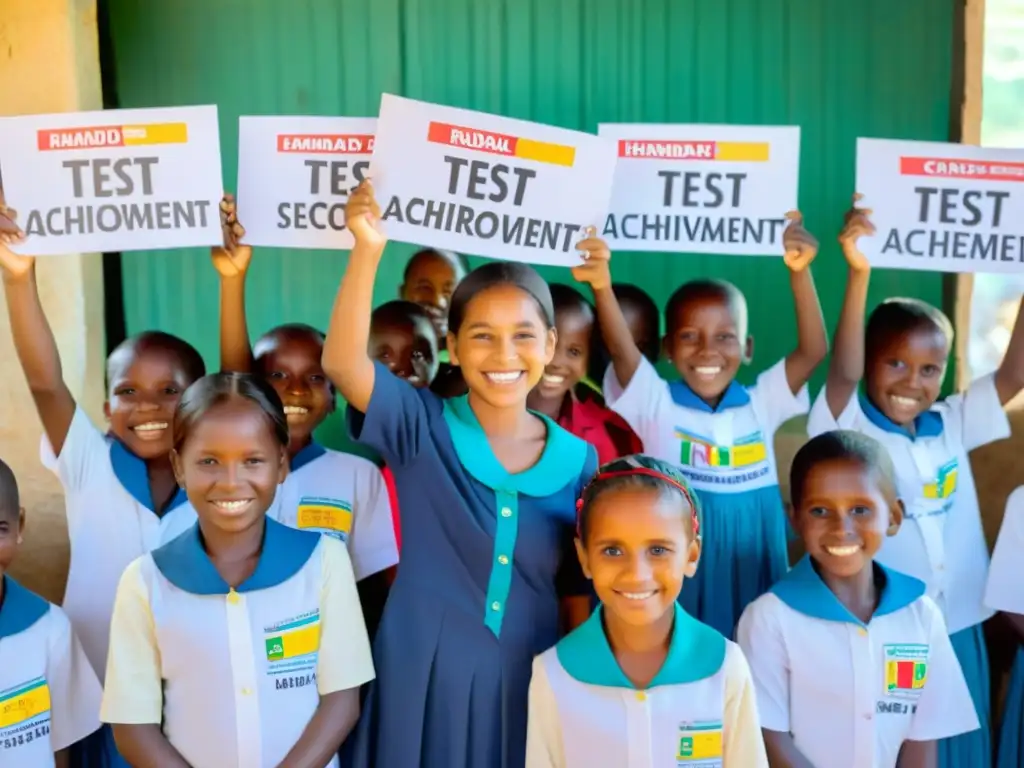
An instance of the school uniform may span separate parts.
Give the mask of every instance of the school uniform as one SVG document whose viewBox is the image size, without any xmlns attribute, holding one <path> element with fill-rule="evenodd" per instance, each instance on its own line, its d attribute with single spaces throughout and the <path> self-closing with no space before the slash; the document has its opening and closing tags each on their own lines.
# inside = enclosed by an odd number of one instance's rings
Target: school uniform
<svg viewBox="0 0 1024 768">
<path fill-rule="evenodd" d="M 394 475 L 386 465 L 381 468 L 381 472 L 386 488 L 390 506 L 395 539 L 397 549 L 400 555 L 401 549 L 401 535 L 400 514 L 398 504 L 397 488 L 395 484 Z"/>
<path fill-rule="evenodd" d="M 688 615 L 677 605 L 672 638 L 665 664 L 645 690 L 635 688 L 620 669 L 603 629 L 600 608 L 582 625 L 534 661 L 530 693 L 526 768 L 588 768 L 592 766 L 615 766 L 619 768 L 767 768 L 768 764 L 760 728 L 750 670 L 738 646 Z"/>
<path fill-rule="evenodd" d="M 355 688 L 373 678 L 374 671 L 348 554 L 337 539 L 287 528 L 267 518 L 262 552 L 254 574 L 236 589 L 228 588 L 204 550 L 198 525 L 130 565 L 122 577 L 113 614 L 110 656 L 101 713 L 106 723 L 160 725 L 167 739 L 192 768 L 238 767 L 275 768 L 293 748 L 313 716 L 322 695 Z"/>
<path fill-rule="evenodd" d="M 15 768 L 49 768 L 54 766 L 54 753 L 67 748 L 99 729 L 100 684 L 81 647 L 64 612 L 4 574 L 2 578 L 3 596 L 0 605 L 0 766 Z"/>
<path fill-rule="evenodd" d="M 622 417 L 591 397 L 585 398 L 579 397 L 573 392 L 567 392 L 556 420 L 559 425 L 567 431 L 593 445 L 596 451 L 600 466 L 619 458 L 643 452 L 643 447 L 638 437 Z"/>
<path fill-rule="evenodd" d="M 267 513 L 279 522 L 293 528 L 312 531 L 338 538 L 347 546 L 355 578 L 359 581 L 396 564 L 399 558 L 387 490 L 381 472 L 372 462 L 360 457 L 327 449 L 313 442 L 293 457 L 289 474 L 279 488 L 274 503 Z"/>
<path fill-rule="evenodd" d="M 373 647 L 379 675 L 370 689 L 356 734 L 343 747 L 343 765 L 356 767 L 495 768 L 522 766 L 525 759 L 527 696 L 532 658 L 556 643 L 559 635 L 559 596 L 590 594 L 573 549 L 576 498 L 597 467 L 594 449 L 545 418 L 548 442 L 537 464 L 522 473 L 508 474 L 497 459 L 465 396 L 444 400 L 425 389 L 415 389 L 376 362 L 374 389 L 365 415 L 350 407 L 347 414 L 353 437 L 379 451 L 395 476 L 403 533 L 402 558 Z"/>
<path fill-rule="evenodd" d="M 932 741 L 976 730 L 980 725 L 939 609 L 925 593 L 925 585 L 915 578 L 875 565 L 885 580 L 877 609 L 867 625 L 858 620 L 842 604 L 817 573 L 809 556 L 805 556 L 781 581 L 744 611 L 736 636 L 751 666 L 762 728 L 792 735 L 797 748 L 813 765 L 834 768 L 895 768 L 903 741 Z M 961 763 L 961 768 L 984 766 L 988 763 Z"/>
<path fill-rule="evenodd" d="M 985 605 L 992 610 L 1024 615 L 1024 487 L 1018 487 L 1008 497 L 1004 516 L 993 552 L 985 595 Z M 996 761 L 997 768 L 1021 768 L 1024 764 L 1024 647 L 1019 647 L 1016 653 L 1005 698 Z"/>
<path fill-rule="evenodd" d="M 696 576 L 681 593 L 682 604 L 690 613 L 729 637 L 744 607 L 770 587 L 788 569 L 787 520 L 779 488 L 773 434 L 787 420 L 808 411 L 809 397 L 805 386 L 794 396 L 787 381 L 784 359 L 761 374 L 752 388 L 732 381 L 715 409 L 703 401 L 682 381 L 665 382 L 647 359 L 643 357 L 627 388 L 622 389 L 611 366 L 605 374 L 604 393 L 608 405 L 625 419 L 642 441 L 645 453 L 680 466 L 699 498 L 703 510 L 704 548 Z"/>
<path fill-rule="evenodd" d="M 914 435 L 890 420 L 864 395 L 853 395 L 838 419 L 831 414 L 823 388 L 809 416 L 808 431 L 811 436 L 835 429 L 855 430 L 878 440 L 887 450 L 895 466 L 899 495 L 906 506 L 905 520 L 896 536 L 886 538 L 876 558 L 879 563 L 924 581 L 928 594 L 943 612 L 948 631 L 967 680 L 981 724 L 981 730 L 940 744 L 940 764 L 950 768 L 991 764 L 989 666 L 981 624 L 994 613 L 984 605 L 983 596 L 988 575 L 989 559 L 968 452 L 978 447 L 1010 436 L 1010 426 L 991 375 L 973 382 L 967 391 L 938 403 L 916 419 Z"/>
</svg>

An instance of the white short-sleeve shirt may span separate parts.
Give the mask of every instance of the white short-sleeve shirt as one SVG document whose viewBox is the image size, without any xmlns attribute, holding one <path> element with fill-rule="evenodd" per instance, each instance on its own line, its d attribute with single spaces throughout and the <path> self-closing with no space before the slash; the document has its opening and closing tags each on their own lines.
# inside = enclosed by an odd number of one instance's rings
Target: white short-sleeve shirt
<svg viewBox="0 0 1024 768">
<path fill-rule="evenodd" d="M 1024 485 L 1014 490 L 1008 498 L 1003 519 L 992 556 L 985 596 L 985 605 L 993 610 L 1019 614 L 1024 614 Z"/>
<path fill-rule="evenodd" d="M 769 730 L 792 734 L 796 747 L 813 765 L 834 768 L 894 768 L 903 742 L 937 740 L 976 730 L 980 723 L 940 612 L 918 579 L 878 567 L 886 579 L 878 607 L 870 622 L 864 626 L 839 601 L 817 573 L 806 555 L 773 589 L 749 605 L 740 619 L 736 635 L 752 670 L 762 727 Z"/>
<path fill-rule="evenodd" d="M 110 621 L 118 581 L 125 568 L 136 558 L 173 539 L 196 521 L 195 511 L 180 489 L 162 516 L 156 515 L 150 495 L 145 462 L 132 454 L 118 441 L 101 433 L 81 408 L 77 407 L 59 457 L 55 456 L 45 434 L 41 444 L 41 462 L 57 475 L 64 489 L 70 548 L 70 563 L 63 606 L 91 664 L 102 682 L 106 663 Z"/>
<path fill-rule="evenodd" d="M 626 389 L 621 388 L 611 365 L 605 375 L 603 391 L 608 405 L 625 420 L 641 439 L 646 453 L 681 467 L 695 489 L 715 493 L 737 493 L 778 485 L 773 434 L 784 422 L 809 410 L 809 398 L 806 385 L 794 396 L 787 381 L 784 359 L 762 373 L 753 387 L 746 388 L 734 381 L 730 384 L 717 408 L 712 408 L 681 381 L 665 382 L 646 358 L 642 359 Z"/>
<path fill-rule="evenodd" d="M 530 687 L 526 768 L 584 768 L 590 766 L 613 766 L 621 768 L 764 768 L 768 765 L 758 720 L 750 672 L 739 648 L 712 629 L 695 621 L 676 605 L 675 625 L 666 663 L 646 690 L 635 689 L 618 666 L 602 627 L 601 609 L 560 643 L 535 659 Z"/>
<path fill-rule="evenodd" d="M 293 457 L 290 474 L 279 489 L 270 513 L 277 521 L 294 528 L 314 531 L 339 538 L 347 546 L 356 580 L 361 580 L 398 563 L 398 552 L 388 492 L 380 469 L 364 458 L 327 449 L 312 443 Z"/>
<path fill-rule="evenodd" d="M 9 577 L 3 576 L 3 602 L 0 606 L 0 765 L 21 768 L 49 768 L 54 765 L 54 753 L 67 748 L 100 728 L 99 712 L 101 693 L 100 684 L 73 632 L 70 622 L 62 611 L 20 585 Z"/>
<path fill-rule="evenodd" d="M 810 436 L 841 428 L 860 432 L 878 440 L 887 450 L 895 466 L 899 494 L 906 507 L 906 521 L 896 536 L 887 538 L 876 558 L 882 564 L 924 581 L 928 592 L 943 612 L 951 634 L 981 623 L 993 614 L 983 603 L 989 559 L 968 452 L 980 446 L 1011 436 L 1009 422 L 999 399 L 992 375 L 976 380 L 965 393 L 945 399 L 917 418 L 914 437 L 905 428 L 892 422 L 864 396 L 853 395 L 838 419 L 833 417 L 823 389 L 812 408 L 808 424 Z"/>
<path fill-rule="evenodd" d="M 203 549 L 197 525 L 165 546 L 130 564 L 119 585 L 112 624 L 112 640 L 101 714 L 103 722 L 122 724 L 160 724 L 171 745 L 193 766 L 238 766 L 272 768 L 279 765 L 301 736 L 316 711 L 321 695 L 356 688 L 375 677 L 369 644 L 347 550 L 337 539 L 288 528 L 268 518 L 262 554 L 254 574 L 236 590 L 228 589 Z"/>
</svg>

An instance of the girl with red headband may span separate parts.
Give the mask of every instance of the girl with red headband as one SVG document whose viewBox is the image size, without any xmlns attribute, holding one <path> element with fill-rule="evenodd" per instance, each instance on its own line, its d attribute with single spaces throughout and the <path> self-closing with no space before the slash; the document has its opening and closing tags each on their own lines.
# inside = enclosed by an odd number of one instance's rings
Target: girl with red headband
<svg viewBox="0 0 1024 768">
<path fill-rule="evenodd" d="M 645 456 L 633 456 L 607 463 L 584 490 L 578 503 L 577 552 L 585 575 L 592 580 L 601 605 L 587 621 L 535 660 L 530 688 L 526 768 L 558 768 L 581 765 L 628 765 L 673 766 L 684 764 L 768 768 L 749 668 L 739 647 L 712 628 L 689 616 L 676 602 L 684 583 L 696 573 L 701 551 L 700 508 L 682 473 L 670 464 Z"/>
</svg>

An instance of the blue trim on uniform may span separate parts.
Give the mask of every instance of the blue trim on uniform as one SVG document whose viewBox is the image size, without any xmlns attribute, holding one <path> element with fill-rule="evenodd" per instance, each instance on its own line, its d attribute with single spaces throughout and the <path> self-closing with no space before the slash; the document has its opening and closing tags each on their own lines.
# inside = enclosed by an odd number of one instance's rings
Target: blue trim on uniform
<svg viewBox="0 0 1024 768">
<path fill-rule="evenodd" d="M 861 392 L 859 395 L 861 410 L 870 422 L 879 428 L 890 433 L 902 435 L 912 440 L 916 438 L 930 438 L 942 435 L 944 427 L 941 415 L 933 410 L 926 411 L 915 417 L 913 433 L 906 427 L 898 424 L 890 419 Z"/>
<path fill-rule="evenodd" d="M 295 472 L 323 456 L 327 453 L 327 449 L 312 440 L 310 444 L 304 447 L 291 458 L 290 463 L 290 471 Z"/>
<path fill-rule="evenodd" d="M 47 614 L 50 608 L 50 603 L 21 585 L 8 575 L 4 575 L 2 579 L 3 585 L 3 595 L 0 604 L 0 639 L 18 634 L 30 628 Z"/>
<path fill-rule="evenodd" d="M 688 684 L 711 677 L 720 670 L 725 660 L 726 640 L 719 632 L 693 618 L 681 608 L 677 602 L 674 607 L 674 626 L 666 660 L 648 688 L 670 685 Z M 556 645 L 556 654 L 561 665 L 570 676 L 582 683 L 601 686 L 634 689 L 635 687 L 624 674 L 616 659 L 605 634 L 602 618 L 603 606 L 599 605 L 588 619 Z"/>
<path fill-rule="evenodd" d="M 124 489 L 141 505 L 153 512 L 157 512 L 151 493 L 146 462 L 135 455 L 116 438 L 110 438 L 110 459 L 115 476 Z M 178 487 L 170 502 L 161 512 L 165 515 L 188 501 L 184 490 Z"/>
<path fill-rule="evenodd" d="M 314 552 L 321 538 L 319 533 L 297 530 L 283 525 L 268 517 L 265 520 L 263 547 L 254 573 L 234 590 L 240 593 L 258 591 L 276 586 L 288 580 L 302 569 Z M 183 591 L 199 595 L 225 595 L 232 590 L 223 579 L 205 551 L 198 522 L 188 530 L 166 544 L 152 551 L 151 555 L 158 569 L 167 580 Z"/>
<path fill-rule="evenodd" d="M 750 397 L 746 388 L 734 380 L 728 386 L 724 392 L 717 406 L 713 407 L 693 391 L 682 379 L 669 382 L 669 390 L 672 400 L 681 407 L 687 408 L 708 413 L 719 413 L 725 410 L 749 405 Z"/>
<path fill-rule="evenodd" d="M 866 626 L 844 606 L 819 575 L 809 555 L 805 555 L 770 591 L 792 609 L 810 617 L 830 621 L 855 624 L 862 627 Z M 910 605 L 925 594 L 926 588 L 922 581 L 874 562 L 873 568 L 884 576 L 885 582 L 873 618 L 894 613 Z"/>
<path fill-rule="evenodd" d="M 579 480 L 591 449 L 589 444 L 573 435 L 542 414 L 535 414 L 544 421 L 547 432 L 546 445 L 537 463 L 523 472 L 512 474 L 503 467 L 491 449 L 484 432 L 468 401 L 468 396 L 445 399 L 443 415 L 459 461 L 471 476 L 494 491 L 496 523 L 492 565 L 485 599 L 484 624 L 499 637 L 512 582 L 514 553 L 518 530 L 518 493 L 537 498 L 553 495 Z"/>
</svg>

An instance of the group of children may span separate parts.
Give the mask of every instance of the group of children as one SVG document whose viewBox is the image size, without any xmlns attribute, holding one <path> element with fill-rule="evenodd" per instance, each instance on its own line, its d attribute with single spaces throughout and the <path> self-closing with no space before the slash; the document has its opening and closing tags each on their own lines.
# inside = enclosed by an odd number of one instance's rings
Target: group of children
<svg viewBox="0 0 1024 768">
<path fill-rule="evenodd" d="M 44 427 L 42 458 L 65 486 L 72 563 L 62 612 L 2 575 L 0 598 L 0 766 L 515 768 L 594 766 L 961 768 L 992 765 L 987 658 L 980 624 L 998 609 L 1024 628 L 1015 561 L 1024 551 L 1023 514 L 1011 503 L 991 575 L 967 451 L 1010 434 L 1003 406 L 1024 387 L 1024 329 L 1016 327 L 1001 368 L 960 395 L 938 401 L 953 338 L 949 321 L 934 307 L 899 298 L 882 303 L 864 323 L 869 269 L 856 240 L 872 230 L 868 211 L 852 207 L 839 238 L 850 272 L 825 387 L 812 406 L 806 384 L 829 350 L 811 267 L 819 246 L 794 212 L 783 239 L 798 321 L 796 348 L 745 388 L 735 378 L 754 353 L 744 296 L 729 283 L 708 279 L 685 283 L 668 301 L 661 343 L 657 308 L 641 290 L 612 284 L 608 248 L 589 232 L 572 276 L 594 299 L 567 285 L 549 285 L 528 265 L 495 261 L 470 272 L 455 254 L 422 250 L 407 266 L 397 300 L 372 309 L 373 289 L 385 244 L 372 185 L 364 181 L 350 196 L 345 216 L 355 241 L 325 334 L 304 324 L 280 325 L 251 344 L 245 316 L 245 278 L 252 258 L 230 197 L 221 205 L 226 244 L 212 253 L 221 286 L 221 373 L 206 375 L 203 360 L 187 342 L 155 331 L 127 339 L 108 358 L 107 429 L 94 426 L 67 389 L 34 279 L 34 261 L 6 248 L 22 236 L 0 208 L 0 261 L 15 347 Z M 785 421 L 808 412 L 810 438 L 793 461 L 788 516 L 779 487 L 772 437 Z M 382 465 L 321 447 L 312 436 L 341 395 L 351 436 L 379 454 Z M 0 575 L 14 557 L 24 522 L 12 473 L 0 462 Z M 1001 768 L 1024 765 L 1017 732 L 1024 717 L 1023 661 L 1014 673 L 998 755 Z M 807 555 L 789 568 L 788 531 L 799 535 Z M 654 367 L 663 354 L 679 376 L 666 382 Z"/>
</svg>

